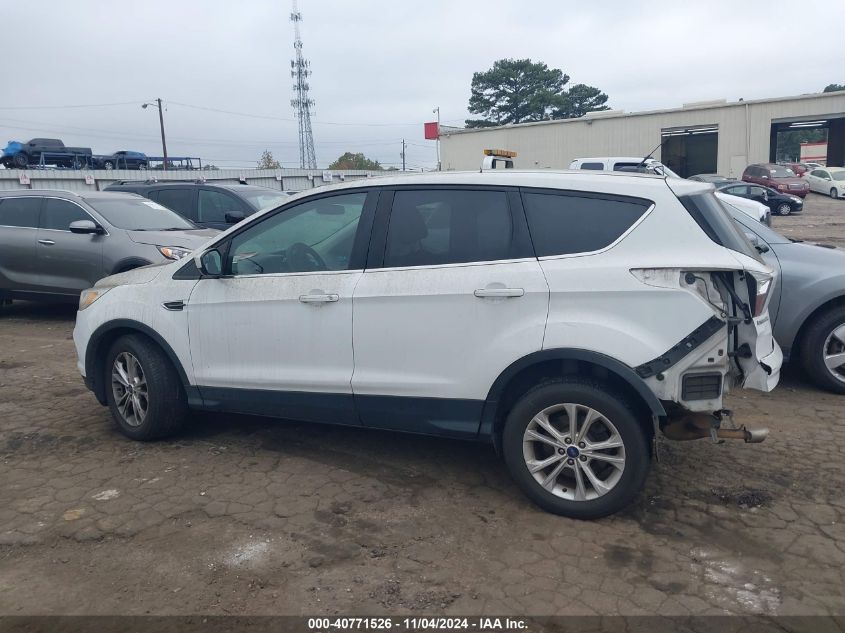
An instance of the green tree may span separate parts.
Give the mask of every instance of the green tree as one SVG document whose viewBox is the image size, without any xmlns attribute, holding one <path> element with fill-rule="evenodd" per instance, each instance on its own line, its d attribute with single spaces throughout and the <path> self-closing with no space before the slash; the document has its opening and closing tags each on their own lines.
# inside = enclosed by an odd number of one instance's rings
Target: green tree
<svg viewBox="0 0 845 633">
<path fill-rule="evenodd" d="M 366 158 L 363 153 L 358 153 L 346 152 L 328 166 L 329 170 L 381 170 L 382 166 L 379 162 Z"/>
<path fill-rule="evenodd" d="M 845 84 L 839 84 L 831 83 L 822 90 L 826 93 L 828 92 L 845 91 Z"/>
<path fill-rule="evenodd" d="M 264 150 L 261 155 L 260 159 L 257 164 L 258 169 L 280 169 L 281 165 L 278 161 L 274 159 L 272 152 L 269 150 Z"/>
<path fill-rule="evenodd" d="M 533 62 L 529 59 L 503 59 L 495 62 L 491 69 L 473 74 L 469 104 L 468 108 L 471 113 L 481 115 L 481 119 L 467 119 L 466 127 L 483 127 L 553 119 L 578 117 L 591 110 L 606 110 L 608 97 L 597 88 L 581 84 L 574 85 L 568 90 L 564 89 L 570 78 L 559 69 L 550 68 L 543 62 Z"/>
<path fill-rule="evenodd" d="M 577 118 L 583 116 L 588 112 L 610 109 L 606 104 L 609 97 L 597 88 L 583 84 L 574 84 L 563 95 L 561 107 L 557 108 L 552 114 L 552 119 L 569 118 Z"/>
</svg>

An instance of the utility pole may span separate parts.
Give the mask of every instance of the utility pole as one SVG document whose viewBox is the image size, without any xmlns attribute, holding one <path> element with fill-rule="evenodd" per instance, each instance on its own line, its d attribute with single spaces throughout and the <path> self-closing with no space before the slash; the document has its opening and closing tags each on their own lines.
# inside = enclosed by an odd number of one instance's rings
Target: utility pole
<svg viewBox="0 0 845 633">
<path fill-rule="evenodd" d="M 406 171 L 406 156 L 405 152 L 406 148 L 406 144 L 405 139 L 402 139 L 402 149 L 401 153 L 402 163 L 402 172 Z"/>
<path fill-rule="evenodd" d="M 163 118 L 162 98 L 157 98 L 155 104 L 151 103 L 145 103 L 140 106 L 144 109 L 151 105 L 157 105 L 159 116 L 163 158 L 164 159 L 163 170 L 167 171 L 168 159 L 166 145 L 165 132 Z"/>
<path fill-rule="evenodd" d="M 437 114 L 437 137 L 436 141 L 437 157 L 437 171 L 441 171 L 440 146 L 440 107 L 438 106 L 431 111 Z"/>
</svg>

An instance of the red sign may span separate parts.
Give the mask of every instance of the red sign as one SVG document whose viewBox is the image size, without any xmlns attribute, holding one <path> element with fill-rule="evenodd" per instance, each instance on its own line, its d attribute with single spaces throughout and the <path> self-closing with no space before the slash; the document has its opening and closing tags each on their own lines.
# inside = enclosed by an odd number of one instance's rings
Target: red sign
<svg viewBox="0 0 845 633">
<path fill-rule="evenodd" d="M 439 136 L 438 122 L 425 122 L 424 125 L 424 138 L 427 140 L 437 140 Z"/>
</svg>

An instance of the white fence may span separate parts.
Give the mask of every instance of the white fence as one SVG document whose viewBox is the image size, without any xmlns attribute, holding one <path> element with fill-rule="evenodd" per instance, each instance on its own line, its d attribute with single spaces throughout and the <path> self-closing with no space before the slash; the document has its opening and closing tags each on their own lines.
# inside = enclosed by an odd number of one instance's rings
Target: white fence
<svg viewBox="0 0 845 633">
<path fill-rule="evenodd" d="M 161 182 L 171 180 L 203 180 L 214 183 L 238 183 L 244 179 L 247 183 L 285 191 L 301 191 L 328 184 L 392 174 L 397 172 L 342 170 L 337 171 L 290 169 L 267 170 L 257 169 L 184 170 L 172 171 L 146 170 L 127 170 L 15 169 L 0 169 L 0 190 L 29 189 L 48 189 L 80 192 L 101 190 L 116 181 L 125 180 L 143 181 L 151 178 Z"/>
</svg>

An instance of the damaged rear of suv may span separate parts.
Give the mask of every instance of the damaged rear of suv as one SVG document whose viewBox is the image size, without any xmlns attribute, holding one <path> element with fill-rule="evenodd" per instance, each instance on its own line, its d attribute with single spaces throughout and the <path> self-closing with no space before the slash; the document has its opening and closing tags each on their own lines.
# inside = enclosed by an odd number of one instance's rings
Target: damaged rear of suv
<svg viewBox="0 0 845 633">
<path fill-rule="evenodd" d="M 127 436 L 144 441 L 174 434 L 190 409 L 235 412 L 476 440 L 495 445 L 522 491 L 545 510 L 582 519 L 606 516 L 632 502 L 645 483 L 656 437 L 762 440 L 766 431 L 735 427 L 723 404 L 724 393 L 737 386 L 769 391 L 778 381 L 782 355 L 772 338 L 767 309 L 773 275 L 715 197 L 711 185 L 650 175 L 589 172 L 523 172 L 508 170 L 387 177 L 324 187 L 252 216 L 213 239 L 190 260 L 106 278 L 82 294 L 74 335 L 81 374 L 100 402 L 110 407 L 116 424 Z"/>
</svg>

